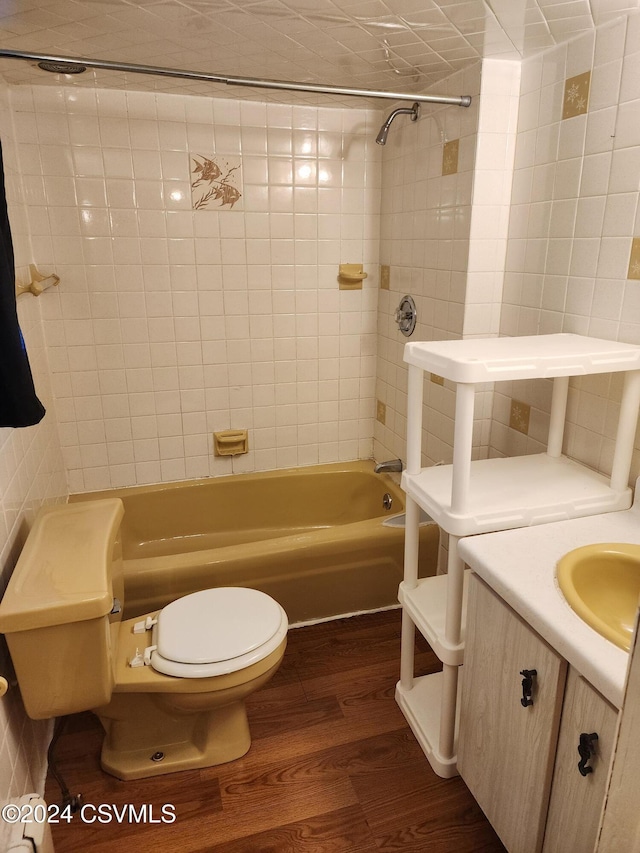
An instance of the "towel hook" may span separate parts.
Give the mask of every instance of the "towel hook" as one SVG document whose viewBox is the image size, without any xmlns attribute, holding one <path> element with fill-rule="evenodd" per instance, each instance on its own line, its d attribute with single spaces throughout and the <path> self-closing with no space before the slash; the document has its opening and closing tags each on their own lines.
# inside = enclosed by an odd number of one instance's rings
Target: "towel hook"
<svg viewBox="0 0 640 853">
<path fill-rule="evenodd" d="M 54 273 L 46 275 L 41 274 L 34 264 L 29 264 L 29 271 L 31 279 L 30 283 L 26 285 L 16 285 L 16 297 L 28 292 L 36 296 L 42 295 L 40 294 L 50 287 L 59 285 L 60 279 L 58 275 Z M 48 285 L 43 285 L 42 282 L 50 281 Z"/>
</svg>

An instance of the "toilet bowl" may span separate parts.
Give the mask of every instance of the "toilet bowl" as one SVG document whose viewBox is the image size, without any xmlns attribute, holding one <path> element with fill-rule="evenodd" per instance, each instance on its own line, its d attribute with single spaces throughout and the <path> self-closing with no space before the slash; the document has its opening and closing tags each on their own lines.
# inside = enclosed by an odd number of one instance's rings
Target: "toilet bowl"
<svg viewBox="0 0 640 853">
<path fill-rule="evenodd" d="M 118 536 L 124 506 L 117 498 L 44 509 L 37 517 L 0 606 L 0 629 L 6 636 L 27 712 L 34 720 L 91 709 L 100 719 L 106 732 L 100 760 L 104 770 L 122 779 L 135 779 L 231 761 L 247 753 L 251 742 L 244 699 L 272 678 L 284 656 L 288 625 L 284 609 L 273 599 L 259 590 L 229 587 L 210 589 L 188 595 L 145 617 L 121 621 L 124 598 L 121 551 Z"/>
</svg>

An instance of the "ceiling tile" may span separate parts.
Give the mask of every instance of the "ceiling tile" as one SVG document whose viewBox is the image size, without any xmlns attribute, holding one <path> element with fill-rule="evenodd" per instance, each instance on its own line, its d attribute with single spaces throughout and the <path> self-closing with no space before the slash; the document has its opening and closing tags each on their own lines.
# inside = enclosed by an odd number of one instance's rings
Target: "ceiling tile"
<svg viewBox="0 0 640 853">
<path fill-rule="evenodd" d="M 0 28 L 3 49 L 194 70 L 223 76 L 276 79 L 398 92 L 420 93 L 452 73 L 485 57 L 519 58 L 549 47 L 599 23 L 638 8 L 639 0 L 254 0 L 26 0 L 16 0 L 0 7 Z M 73 77 L 47 74 L 30 62 L 0 58 L 0 74 L 10 83 L 64 84 L 129 90 L 179 92 L 302 104 L 328 103 L 356 107 L 385 106 L 380 100 L 263 90 L 138 74 L 97 70 Z"/>
</svg>

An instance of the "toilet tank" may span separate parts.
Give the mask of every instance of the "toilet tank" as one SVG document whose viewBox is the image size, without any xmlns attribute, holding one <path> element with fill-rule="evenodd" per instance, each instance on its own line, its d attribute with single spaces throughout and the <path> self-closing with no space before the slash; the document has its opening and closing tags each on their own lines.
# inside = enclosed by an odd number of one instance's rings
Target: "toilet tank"
<svg viewBox="0 0 640 853">
<path fill-rule="evenodd" d="M 5 634 L 27 713 L 35 720 L 92 709 L 109 701 L 114 683 L 113 655 L 121 616 L 114 599 L 122 601 L 123 583 L 119 528 L 125 510 L 119 498 L 49 507 L 39 512 L 15 568 L 0 606 L 0 632 Z"/>
</svg>

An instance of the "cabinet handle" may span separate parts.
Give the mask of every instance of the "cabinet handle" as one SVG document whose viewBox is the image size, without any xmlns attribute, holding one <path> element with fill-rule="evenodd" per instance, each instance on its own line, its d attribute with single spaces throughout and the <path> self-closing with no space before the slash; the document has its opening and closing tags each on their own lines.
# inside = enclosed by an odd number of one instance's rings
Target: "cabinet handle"
<svg viewBox="0 0 640 853">
<path fill-rule="evenodd" d="M 533 682 L 534 678 L 537 674 L 537 670 L 533 669 L 529 670 L 526 669 L 519 672 L 523 676 L 522 683 L 522 689 L 523 695 L 520 701 L 523 707 L 527 707 L 533 705 L 532 692 L 533 694 Z"/>
<path fill-rule="evenodd" d="M 581 733 L 579 736 L 578 752 L 580 756 L 580 761 L 578 764 L 578 770 L 583 777 L 593 772 L 593 766 L 587 766 L 587 762 L 595 756 L 595 743 L 598 739 L 598 733 Z"/>
</svg>

